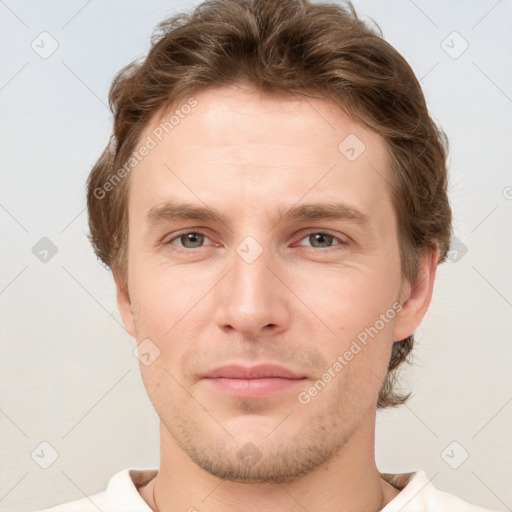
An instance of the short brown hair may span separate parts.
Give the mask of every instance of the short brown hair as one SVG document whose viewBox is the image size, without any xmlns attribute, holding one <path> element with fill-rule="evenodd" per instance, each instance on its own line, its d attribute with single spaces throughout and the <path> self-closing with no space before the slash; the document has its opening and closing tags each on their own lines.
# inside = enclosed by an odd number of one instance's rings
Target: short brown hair
<svg viewBox="0 0 512 512">
<path fill-rule="evenodd" d="M 184 98 L 210 87 L 228 86 L 246 80 L 262 92 L 316 94 L 337 104 L 349 115 L 382 136 L 387 144 L 392 170 L 390 189 L 397 217 L 402 273 L 411 283 L 417 278 L 418 258 L 424 251 L 439 249 L 439 262 L 445 260 L 449 246 L 451 227 L 451 212 L 447 195 L 446 159 L 448 144 L 446 136 L 430 117 L 421 88 L 411 68 L 396 50 L 384 40 L 378 27 L 371 28 L 358 18 L 352 4 L 311 3 L 307 0 L 207 0 L 188 13 L 181 13 L 160 23 L 152 36 L 152 47 L 144 60 L 131 62 L 116 74 L 109 92 L 109 104 L 115 118 L 111 140 L 92 170 L 88 182 L 88 203 L 90 238 L 97 256 L 126 282 L 127 210 L 128 179 L 120 179 L 119 171 L 134 152 L 142 131 L 156 113 L 165 112 Z M 387 376 L 378 397 L 377 408 L 401 405 L 411 396 L 398 394 L 394 389 L 397 368 L 405 361 L 413 346 L 413 335 L 394 343 Z"/>
</svg>

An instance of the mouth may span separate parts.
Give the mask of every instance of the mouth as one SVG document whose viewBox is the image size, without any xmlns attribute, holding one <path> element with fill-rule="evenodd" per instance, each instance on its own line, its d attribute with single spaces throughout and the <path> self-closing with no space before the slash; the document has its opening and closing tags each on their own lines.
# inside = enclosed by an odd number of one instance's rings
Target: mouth
<svg viewBox="0 0 512 512">
<path fill-rule="evenodd" d="M 242 398 L 263 398 L 271 396 L 281 392 L 288 391 L 301 384 L 308 378 L 303 375 L 281 366 L 270 364 L 262 364 L 257 366 L 247 367 L 236 365 L 230 365 L 217 368 L 207 373 L 202 379 L 216 391 L 235 397 Z"/>
</svg>

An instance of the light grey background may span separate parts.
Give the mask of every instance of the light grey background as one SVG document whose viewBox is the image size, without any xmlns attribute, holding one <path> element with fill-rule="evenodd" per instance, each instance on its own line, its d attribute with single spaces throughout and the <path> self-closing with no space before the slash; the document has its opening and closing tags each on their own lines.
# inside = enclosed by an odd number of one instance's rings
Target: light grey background
<svg viewBox="0 0 512 512">
<path fill-rule="evenodd" d="M 109 138 L 111 118 L 106 105 L 109 85 L 116 70 L 147 51 L 152 27 L 164 17 L 196 4 L 190 1 L 0 0 L 0 218 L 2 237 L 0 288 L 1 377 L 0 416 L 1 457 L 0 510 L 21 512 L 47 507 L 103 490 L 112 474 L 126 467 L 158 467 L 158 421 L 142 385 L 136 358 L 132 354 L 135 344 L 120 325 L 110 273 L 97 263 L 87 240 L 84 184 L 91 167 Z M 406 57 L 421 80 L 432 114 L 450 137 L 450 192 L 455 218 L 455 234 L 463 245 L 439 270 L 431 308 L 419 332 L 413 366 L 404 371 L 403 386 L 415 392 L 408 405 L 378 414 L 376 454 L 380 471 L 400 472 L 424 469 L 435 485 L 467 500 L 499 511 L 512 510 L 511 456 L 512 383 L 510 379 L 512 310 L 511 231 L 512 209 L 512 67 L 512 4 L 511 0 L 454 1 L 398 0 L 392 1 L 362 0 L 354 2 L 360 14 L 375 19 L 387 39 Z M 41 262 L 31 250 L 42 237 L 50 238 L 58 251 Z M 52 39 L 39 35 L 46 30 L 60 46 L 46 59 L 31 48 L 32 40 L 39 52 L 51 50 Z M 40 443 L 48 442 L 59 456 L 47 470 L 35 462 L 50 463 L 52 449 Z"/>
</svg>

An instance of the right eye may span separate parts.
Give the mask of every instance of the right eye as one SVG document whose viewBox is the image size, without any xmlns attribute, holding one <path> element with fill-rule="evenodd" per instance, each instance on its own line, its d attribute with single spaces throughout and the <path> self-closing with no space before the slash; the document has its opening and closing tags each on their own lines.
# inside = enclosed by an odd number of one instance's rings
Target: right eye
<svg viewBox="0 0 512 512">
<path fill-rule="evenodd" d="M 208 238 L 205 233 L 198 231 L 186 231 L 178 234 L 172 237 L 166 244 L 178 245 L 172 243 L 177 240 L 180 242 L 179 247 L 190 250 L 200 248 L 203 244 L 205 239 L 209 239 Z"/>
</svg>

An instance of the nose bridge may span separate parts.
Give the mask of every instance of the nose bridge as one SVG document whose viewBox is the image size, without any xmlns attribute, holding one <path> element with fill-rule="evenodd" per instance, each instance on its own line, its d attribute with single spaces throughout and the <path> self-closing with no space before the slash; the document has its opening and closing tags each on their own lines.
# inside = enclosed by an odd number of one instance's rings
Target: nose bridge
<svg viewBox="0 0 512 512">
<path fill-rule="evenodd" d="M 232 281 L 233 291 L 241 298 L 249 299 L 264 298 L 268 292 L 272 291 L 269 286 L 269 279 L 272 274 L 267 267 L 272 265 L 272 258 L 268 247 L 263 247 L 253 236 L 248 236 L 236 247 L 232 262 L 233 262 Z"/>
<path fill-rule="evenodd" d="M 285 327 L 289 319 L 289 310 L 286 304 L 286 295 L 285 288 L 281 285 L 268 267 L 273 268 L 276 264 L 276 260 L 266 242 L 260 239 L 262 243 L 253 236 L 246 236 L 233 250 L 228 263 L 231 270 L 222 281 L 222 286 L 218 288 L 217 315 L 217 323 L 222 327 L 229 326 L 247 335 L 257 335 L 264 328 L 269 325 L 273 326 L 274 330 Z"/>
</svg>

